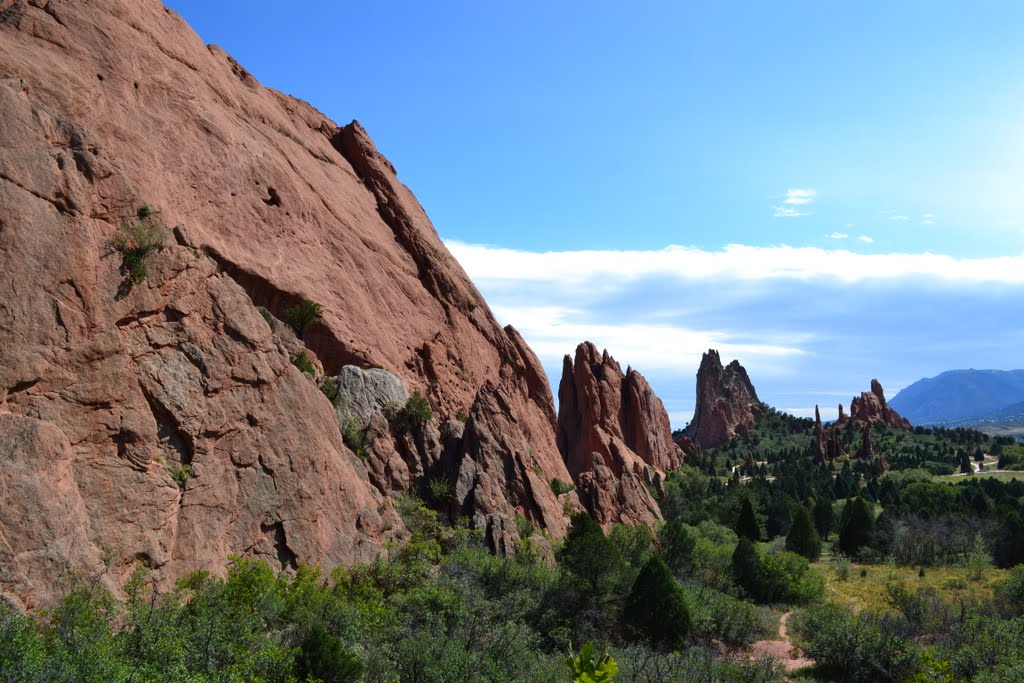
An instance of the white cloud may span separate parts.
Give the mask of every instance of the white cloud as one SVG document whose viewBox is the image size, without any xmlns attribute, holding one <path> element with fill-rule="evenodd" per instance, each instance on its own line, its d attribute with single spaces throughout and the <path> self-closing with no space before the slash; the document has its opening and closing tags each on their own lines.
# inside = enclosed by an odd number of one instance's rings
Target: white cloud
<svg viewBox="0 0 1024 683">
<path fill-rule="evenodd" d="M 905 222 L 910 220 L 909 216 L 898 214 L 888 215 L 888 220 L 893 221 Z"/>
<path fill-rule="evenodd" d="M 783 203 L 789 205 L 806 205 L 812 203 L 816 196 L 816 191 L 812 189 L 788 189 Z"/>
<path fill-rule="evenodd" d="M 936 215 L 933 213 L 926 213 L 922 215 L 921 223 L 925 225 L 931 225 L 935 223 Z"/>
<path fill-rule="evenodd" d="M 446 240 L 447 246 L 475 282 L 553 283 L 583 287 L 587 291 L 619 289 L 625 283 L 648 277 L 667 277 L 686 281 L 709 280 L 729 281 L 790 280 L 817 280 L 847 283 L 868 280 L 920 279 L 946 282 L 1024 284 L 1024 255 L 983 258 L 960 258 L 927 252 L 914 254 L 898 253 L 864 254 L 842 249 L 781 246 L 762 247 L 732 244 L 715 251 L 672 245 L 659 250 L 590 250 L 551 252 L 531 252 Z M 864 243 L 874 243 L 871 237 L 863 234 L 857 238 Z"/>
<path fill-rule="evenodd" d="M 780 218 L 785 218 L 806 216 L 811 214 L 789 206 L 775 206 L 773 209 L 773 217 Z"/>
<path fill-rule="evenodd" d="M 796 207 L 806 206 L 813 203 L 816 197 L 816 191 L 812 189 L 791 188 L 787 190 L 785 197 L 781 206 L 773 206 L 773 216 L 777 218 L 786 218 L 806 216 L 811 214 Z"/>
<path fill-rule="evenodd" d="M 848 238 L 849 234 L 836 231 L 826 236 L 829 238 L 836 240 L 844 240 Z"/>
</svg>

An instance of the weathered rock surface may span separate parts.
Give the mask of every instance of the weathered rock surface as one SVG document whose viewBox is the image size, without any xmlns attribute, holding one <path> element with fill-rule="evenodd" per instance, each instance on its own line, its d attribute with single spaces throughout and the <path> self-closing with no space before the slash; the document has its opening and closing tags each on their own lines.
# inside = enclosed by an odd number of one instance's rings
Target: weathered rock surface
<svg viewBox="0 0 1024 683">
<path fill-rule="evenodd" d="M 559 389 L 558 446 L 575 481 L 581 482 L 584 474 L 592 474 L 581 487 L 581 497 L 596 518 L 604 523 L 619 521 L 633 524 L 660 518 L 657 505 L 643 484 L 682 464 L 683 450 L 673 442 L 667 411 L 641 374 L 629 367 L 624 375 L 616 361 L 605 351 L 602 355 L 592 343 L 586 342 L 577 346 L 575 358 L 565 357 Z M 612 481 L 609 476 L 623 483 L 608 489 Z M 600 464 L 595 464 L 595 456 L 599 456 Z"/>
<path fill-rule="evenodd" d="M 735 359 L 727 366 L 723 366 L 718 352 L 713 349 L 704 354 L 697 376 L 695 414 L 685 434 L 702 450 L 727 443 L 739 433 L 751 429 L 756 423 L 757 418 L 764 412 L 764 406 L 759 400 L 745 369 Z"/>
<path fill-rule="evenodd" d="M 908 430 L 912 427 L 911 423 L 900 415 L 887 403 L 882 386 L 877 379 L 871 379 L 871 392 L 862 392 L 860 396 L 852 399 L 850 410 L 850 420 L 859 425 L 878 423 L 884 424 L 891 427 Z"/>
<path fill-rule="evenodd" d="M 404 405 L 410 396 L 400 378 L 380 368 L 364 369 L 346 364 L 332 380 L 337 390 L 336 406 L 339 419 L 352 416 L 367 424 L 375 414 L 382 414 L 389 404 Z"/>
<path fill-rule="evenodd" d="M 94 570 L 104 549 L 114 559 L 106 578 L 115 588 L 139 561 L 152 567 L 160 587 L 193 568 L 221 569 L 230 552 L 263 556 L 285 568 L 301 561 L 329 564 L 369 559 L 403 529 L 382 491 L 417 485 L 435 469 L 466 482 L 462 504 L 475 515 L 526 516 L 559 536 L 568 524 L 548 481 L 570 478 L 555 443 L 553 399 L 540 363 L 513 329 L 500 327 L 467 277 L 444 247 L 422 209 L 357 123 L 341 128 L 303 102 L 265 88 L 218 47 L 204 45 L 180 18 L 155 0 L 1 0 L 0 9 L 0 436 L 1 485 L 0 551 L 7 559 L 0 589 L 22 605 L 45 604 L 59 574 L 72 565 Z M 323 317 L 302 335 L 317 370 L 335 376 L 344 365 L 380 366 L 429 398 L 440 423 L 460 409 L 471 414 L 465 437 L 444 442 L 437 427 L 386 459 L 361 461 L 343 445 L 331 405 L 310 379 L 288 363 L 294 340 L 272 332 L 255 305 L 276 315 L 305 298 L 323 304 Z M 175 237 L 149 259 L 146 281 L 131 287 L 110 244 L 143 202 L 153 207 Z"/>
</svg>

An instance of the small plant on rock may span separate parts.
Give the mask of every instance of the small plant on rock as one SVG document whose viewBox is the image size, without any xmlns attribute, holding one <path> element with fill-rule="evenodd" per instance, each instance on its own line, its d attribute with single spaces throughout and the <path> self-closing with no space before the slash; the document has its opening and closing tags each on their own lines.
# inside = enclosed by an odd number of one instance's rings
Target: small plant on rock
<svg viewBox="0 0 1024 683">
<path fill-rule="evenodd" d="M 357 416 L 348 415 L 339 420 L 339 427 L 345 444 L 358 458 L 365 459 L 367 456 L 369 447 L 372 445 L 372 441 L 368 434 L 368 430 L 363 424 L 361 419 Z"/>
<path fill-rule="evenodd" d="M 191 477 L 191 465 L 186 463 L 179 466 L 175 467 L 170 470 L 170 475 L 180 489 L 184 490 L 188 481 Z"/>
<path fill-rule="evenodd" d="M 294 355 L 290 355 L 290 360 L 292 364 L 304 373 L 311 376 L 315 374 L 315 368 L 305 349 L 298 354 Z"/>
<path fill-rule="evenodd" d="M 122 271 L 136 284 L 143 282 L 147 275 L 147 261 L 150 254 L 162 248 L 165 238 L 164 231 L 161 225 L 152 219 L 151 209 L 145 217 L 136 222 L 124 227 L 114 241 L 114 246 L 122 257 Z"/>
<path fill-rule="evenodd" d="M 323 380 L 321 387 L 322 392 L 334 406 L 338 407 L 339 401 L 339 390 L 337 382 L 334 378 L 328 377 Z"/>
<path fill-rule="evenodd" d="M 303 300 L 302 302 L 285 310 L 284 315 L 284 321 L 290 327 L 301 337 L 302 337 L 309 327 L 322 317 L 322 306 L 318 303 L 308 300 Z"/>
<path fill-rule="evenodd" d="M 556 478 L 551 480 L 551 488 L 555 495 L 559 496 L 570 492 L 575 489 L 573 485 L 562 481 Z"/>
</svg>

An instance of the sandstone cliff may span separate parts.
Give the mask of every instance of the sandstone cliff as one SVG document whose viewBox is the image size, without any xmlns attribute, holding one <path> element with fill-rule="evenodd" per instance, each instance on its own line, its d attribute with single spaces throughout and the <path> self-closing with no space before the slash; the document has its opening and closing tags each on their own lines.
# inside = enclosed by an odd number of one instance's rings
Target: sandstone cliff
<svg viewBox="0 0 1024 683">
<path fill-rule="evenodd" d="M 659 482 L 666 471 L 677 468 L 682 464 L 683 452 L 673 441 L 667 412 L 642 375 L 629 367 L 624 374 L 618 363 L 605 350 L 602 354 L 590 341 L 577 346 L 575 357 L 565 356 L 559 390 L 558 430 L 557 435 L 558 447 L 578 487 L 581 501 L 601 524 L 619 522 L 635 524 L 661 519 L 660 509 L 644 484 Z"/>
<path fill-rule="evenodd" d="M 222 49 L 204 45 L 179 17 L 155 0 L 0 0 L 0 462 L 0 590 L 24 606 L 44 604 L 61 574 L 73 565 L 95 570 L 103 559 L 115 586 L 140 562 L 151 567 L 161 587 L 191 568 L 220 569 L 229 553 L 260 554 L 287 568 L 301 561 L 330 564 L 368 559 L 404 531 L 385 494 L 435 472 L 453 482 L 453 510 L 502 529 L 519 513 L 561 535 L 567 522 L 549 481 L 570 479 L 555 442 L 553 398 L 540 363 L 514 330 L 500 327 L 473 285 L 444 247 L 421 207 L 357 122 L 341 128 L 305 103 L 263 87 Z M 288 361 L 305 345 L 315 374 L 338 375 L 344 366 L 379 366 L 428 397 L 436 420 L 410 445 L 381 425 L 378 460 L 357 458 L 343 442 L 332 405 L 310 378 Z M 126 253 L 115 246 L 139 220 L 164 233 L 163 247 L 146 256 L 144 278 L 130 278 Z M 323 304 L 322 316 L 298 339 L 273 324 L 290 306 L 307 299 Z M 468 417 L 462 434 L 453 434 L 447 419 L 462 411 Z"/>
<path fill-rule="evenodd" d="M 726 444 L 738 433 L 753 428 L 757 419 L 764 411 L 764 406 L 759 400 L 745 369 L 735 360 L 723 367 L 719 354 L 716 350 L 709 350 L 703 357 L 697 376 L 695 409 L 693 418 L 686 430 L 686 434 L 700 450 Z"/>
</svg>

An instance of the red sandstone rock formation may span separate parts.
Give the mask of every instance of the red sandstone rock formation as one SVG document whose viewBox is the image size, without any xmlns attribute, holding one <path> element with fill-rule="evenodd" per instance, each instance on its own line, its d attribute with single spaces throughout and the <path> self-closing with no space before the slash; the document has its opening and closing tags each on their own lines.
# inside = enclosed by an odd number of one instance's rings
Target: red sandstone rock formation
<svg viewBox="0 0 1024 683">
<path fill-rule="evenodd" d="M 828 454 L 826 438 L 823 427 L 818 406 L 816 404 L 815 409 L 815 436 L 813 457 L 815 464 L 822 464 L 826 462 Z"/>
<path fill-rule="evenodd" d="M 592 343 L 586 342 L 577 346 L 575 360 L 566 355 L 559 387 L 558 447 L 574 480 L 579 482 L 584 474 L 591 474 L 580 487 L 581 499 L 601 523 L 617 522 L 639 523 L 661 518 L 657 506 L 643 484 L 645 480 L 651 483 L 665 471 L 680 467 L 683 451 L 673 442 L 668 417 L 663 405 L 641 374 L 629 367 L 624 375 L 619 365 L 606 351 L 602 355 Z M 619 496 L 608 490 L 613 478 L 622 482 Z"/>
<path fill-rule="evenodd" d="M 857 458 L 864 460 L 871 460 L 875 455 L 871 433 L 870 423 L 866 422 L 862 422 L 862 435 L 861 444 L 857 453 Z"/>
<path fill-rule="evenodd" d="M 838 427 L 843 427 L 848 421 L 848 417 L 845 413 L 844 405 L 841 402 L 838 406 L 838 416 L 835 425 Z"/>
<path fill-rule="evenodd" d="M 735 360 L 723 367 L 717 350 L 709 350 L 703 357 L 697 376 L 696 402 L 694 416 L 686 431 L 687 436 L 701 449 L 710 448 L 727 443 L 738 433 L 752 428 L 764 409 L 744 368 Z"/>
<path fill-rule="evenodd" d="M 540 363 L 514 330 L 500 327 L 473 285 L 445 248 L 416 200 L 357 123 L 341 128 L 305 103 L 263 87 L 222 49 L 204 44 L 177 15 L 154 0 L 0 0 L 0 340 L 0 457 L 6 458 L 0 486 L 0 589 L 21 605 L 43 605 L 60 573 L 71 564 L 95 570 L 104 547 L 113 558 L 108 578 L 114 588 L 140 562 L 149 565 L 162 588 L 192 568 L 221 569 L 230 552 L 264 556 L 286 568 L 300 562 L 332 564 L 372 558 L 386 541 L 404 532 L 383 491 L 409 485 L 429 465 L 457 480 L 461 508 L 501 530 L 519 513 L 561 535 L 567 523 L 548 481 L 570 478 L 555 443 L 553 400 Z M 461 410 L 470 415 L 465 434 L 441 449 L 429 439 L 390 454 L 383 438 L 381 459 L 364 464 L 343 445 L 331 405 L 310 379 L 288 362 L 298 342 L 262 319 L 257 304 L 281 319 L 285 309 L 305 298 L 323 304 L 323 317 L 302 336 L 317 369 L 333 376 L 345 364 L 383 367 L 429 397 L 439 422 Z M 111 246 L 144 203 L 154 208 L 168 232 L 166 247 L 147 258 L 148 276 L 134 285 L 121 273 L 121 256 Z"/>
<path fill-rule="evenodd" d="M 908 430 L 912 427 L 910 422 L 898 414 L 886 401 L 882 387 L 876 378 L 871 380 L 871 392 L 862 392 L 860 396 L 853 399 L 850 410 L 850 418 L 854 423 L 861 424 L 881 423 L 896 428 Z"/>
</svg>

